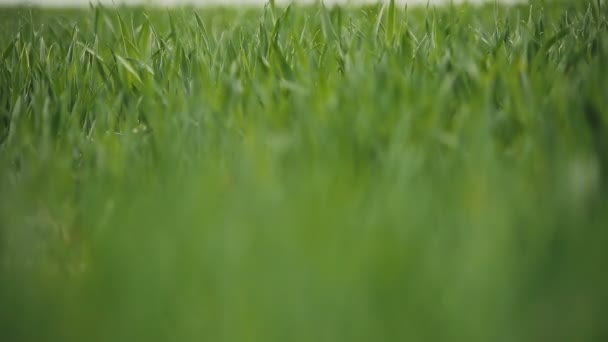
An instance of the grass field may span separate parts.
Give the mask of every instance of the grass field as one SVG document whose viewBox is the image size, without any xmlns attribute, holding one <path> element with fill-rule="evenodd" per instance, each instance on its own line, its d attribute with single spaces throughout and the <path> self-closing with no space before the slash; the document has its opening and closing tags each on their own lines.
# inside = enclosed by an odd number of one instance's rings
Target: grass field
<svg viewBox="0 0 608 342">
<path fill-rule="evenodd" d="M 596 1 L 545 2 L 522 5 L 453 5 L 405 8 L 388 5 L 357 7 L 294 6 L 290 7 L 181 9 L 105 8 L 67 10 L 0 8 L 0 341 L 607 341 L 608 329 L 608 7 Z"/>
</svg>

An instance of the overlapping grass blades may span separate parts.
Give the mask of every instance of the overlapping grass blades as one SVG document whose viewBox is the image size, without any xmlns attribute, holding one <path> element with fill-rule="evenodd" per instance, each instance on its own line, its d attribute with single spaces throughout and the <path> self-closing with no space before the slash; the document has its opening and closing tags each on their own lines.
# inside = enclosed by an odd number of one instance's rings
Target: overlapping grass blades
<svg viewBox="0 0 608 342">
<path fill-rule="evenodd" d="M 530 5 L 455 5 L 400 8 L 393 0 L 382 4 L 358 7 L 269 4 L 263 8 L 150 9 L 93 7 L 89 10 L 0 9 L 0 341 L 204 340 L 221 341 L 519 340 L 606 341 L 606 277 L 608 137 L 607 10 L 604 2 L 534 2 Z"/>
</svg>

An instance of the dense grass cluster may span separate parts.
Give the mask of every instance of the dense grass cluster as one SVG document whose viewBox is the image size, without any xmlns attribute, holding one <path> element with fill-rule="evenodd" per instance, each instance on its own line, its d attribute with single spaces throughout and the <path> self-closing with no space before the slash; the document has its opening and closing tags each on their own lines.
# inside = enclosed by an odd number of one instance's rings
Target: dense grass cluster
<svg viewBox="0 0 608 342">
<path fill-rule="evenodd" d="M 608 8 L 601 2 L 574 1 L 567 3 L 399 8 L 389 3 L 363 7 L 302 6 L 253 8 L 161 9 L 94 8 L 87 10 L 0 9 L 0 341 L 606 341 L 608 305 L 608 194 Z"/>
</svg>

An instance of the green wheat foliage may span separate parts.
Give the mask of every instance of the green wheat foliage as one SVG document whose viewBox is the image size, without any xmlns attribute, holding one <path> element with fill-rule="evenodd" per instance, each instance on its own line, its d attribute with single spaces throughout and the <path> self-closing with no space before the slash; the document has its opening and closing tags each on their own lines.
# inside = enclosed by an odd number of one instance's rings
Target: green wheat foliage
<svg viewBox="0 0 608 342">
<path fill-rule="evenodd" d="M 0 341 L 605 341 L 608 337 L 605 318 L 608 313 L 608 195 L 608 9 L 602 1 L 532 1 L 528 4 L 454 4 L 401 7 L 394 1 L 365 6 L 279 5 L 272 1 L 265 7 L 157 8 L 119 8 L 96 6 L 85 9 L 0 8 Z"/>
</svg>

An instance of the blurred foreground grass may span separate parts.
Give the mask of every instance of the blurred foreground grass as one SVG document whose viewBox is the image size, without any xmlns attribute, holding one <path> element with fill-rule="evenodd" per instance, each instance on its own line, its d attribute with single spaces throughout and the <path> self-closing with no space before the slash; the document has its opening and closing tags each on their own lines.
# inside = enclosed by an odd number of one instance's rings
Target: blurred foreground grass
<svg viewBox="0 0 608 342">
<path fill-rule="evenodd" d="M 96 7 L 85 11 L 0 8 L 0 341 L 604 341 L 608 339 L 607 208 L 608 134 L 608 8 L 599 2 L 579 1 L 515 6 L 454 6 L 403 9 L 389 4 L 356 8 L 316 6 L 255 9 L 117 9 Z"/>
</svg>

